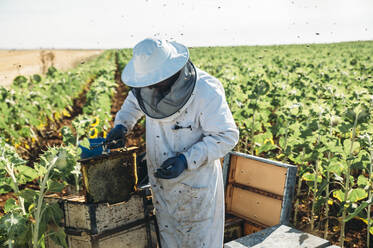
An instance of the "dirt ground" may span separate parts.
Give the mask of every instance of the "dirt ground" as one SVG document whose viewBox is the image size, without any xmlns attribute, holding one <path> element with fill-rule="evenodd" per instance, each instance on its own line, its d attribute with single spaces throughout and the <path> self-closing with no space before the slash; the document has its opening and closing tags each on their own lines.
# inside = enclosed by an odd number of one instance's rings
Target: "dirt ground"
<svg viewBox="0 0 373 248">
<path fill-rule="evenodd" d="M 0 50 L 0 85 L 7 87 L 12 83 L 14 78 L 19 75 L 23 75 L 44 74 L 47 70 L 52 65 L 58 69 L 65 70 L 72 68 L 88 59 L 92 58 L 101 54 L 104 50 Z"/>
</svg>

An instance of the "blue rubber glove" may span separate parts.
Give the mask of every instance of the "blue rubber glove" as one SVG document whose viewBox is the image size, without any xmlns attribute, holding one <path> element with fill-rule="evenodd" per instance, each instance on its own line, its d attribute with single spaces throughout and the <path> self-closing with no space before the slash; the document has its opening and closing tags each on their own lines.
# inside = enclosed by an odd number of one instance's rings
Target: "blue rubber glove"
<svg viewBox="0 0 373 248">
<path fill-rule="evenodd" d="M 106 140 L 107 148 L 109 149 L 113 149 L 120 148 L 125 146 L 126 138 L 125 136 L 127 132 L 127 128 L 122 125 L 117 125 L 112 129 L 111 129 L 107 136 Z"/>
<path fill-rule="evenodd" d="M 178 177 L 186 168 L 187 170 L 187 161 L 184 155 L 182 154 L 177 155 L 179 156 L 169 158 L 165 161 L 163 163 L 159 169 L 155 172 L 154 176 L 158 178 L 166 179 L 170 179 Z"/>
<path fill-rule="evenodd" d="M 104 152 L 103 147 L 101 146 L 96 146 L 103 143 L 104 141 L 105 143 L 105 139 L 101 137 L 97 137 L 99 138 L 89 139 L 90 147 L 91 148 L 87 148 L 79 144 L 79 146 L 81 149 L 82 150 L 81 157 L 83 159 L 99 156 Z M 107 152 L 106 150 L 105 152 Z M 93 147 L 95 148 L 92 148 Z"/>
</svg>

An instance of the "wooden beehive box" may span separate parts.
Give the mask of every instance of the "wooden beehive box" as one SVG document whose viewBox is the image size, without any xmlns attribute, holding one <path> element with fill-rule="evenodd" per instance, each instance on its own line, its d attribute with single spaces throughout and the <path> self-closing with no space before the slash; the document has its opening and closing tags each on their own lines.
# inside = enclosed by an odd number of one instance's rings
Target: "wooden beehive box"
<svg viewBox="0 0 373 248">
<path fill-rule="evenodd" d="M 295 184 L 297 167 L 290 165 L 250 155 L 234 152 L 230 152 L 224 159 L 223 173 L 225 178 L 226 194 L 225 204 L 227 213 L 237 216 L 253 224 L 252 228 L 246 225 L 246 229 L 254 229 L 258 231 L 260 227 L 264 228 L 278 224 L 287 224 L 290 217 L 291 207 Z"/>
<path fill-rule="evenodd" d="M 90 235 L 83 233 L 76 234 L 68 233 L 67 237 L 69 246 L 71 248 L 143 248 L 156 247 L 156 239 L 153 233 L 152 238 L 150 245 L 147 236 L 147 230 L 145 224 L 141 224 L 130 228 L 122 230 L 118 230 L 114 232 L 104 234 Z"/>
<path fill-rule="evenodd" d="M 131 193 L 134 189 L 137 182 L 136 165 L 136 154 L 137 148 L 133 147 L 125 150 L 112 152 L 108 154 L 103 154 L 97 157 L 80 160 L 84 186 L 86 191 L 86 202 L 91 203 L 96 203 L 107 202 L 111 204 L 128 200 Z"/>
<path fill-rule="evenodd" d="M 68 196 L 61 198 L 56 198 L 56 200 L 62 201 L 62 206 L 64 213 L 64 224 L 66 229 L 72 229 L 82 231 L 91 234 L 95 234 L 100 233 L 117 228 L 131 222 L 145 218 L 143 203 L 143 196 L 134 193 L 129 200 L 113 204 L 103 203 L 86 203 L 84 196 Z"/>
<path fill-rule="evenodd" d="M 139 222 L 132 226 L 127 226 L 99 234 L 92 235 L 85 232 L 80 232 L 74 231 L 69 229 L 65 231 L 67 236 L 67 243 L 69 248 L 157 248 L 157 238 L 155 233 L 154 222 L 152 219 L 149 225 L 149 229 L 147 229 L 147 224 Z M 60 246 L 57 246 L 51 239 L 47 239 L 46 244 L 46 248 L 60 248 Z"/>
<path fill-rule="evenodd" d="M 141 190 L 132 194 L 128 201 L 121 202 L 113 204 L 103 203 L 87 203 L 84 196 L 68 196 L 64 197 L 50 196 L 46 198 L 46 202 L 59 202 L 64 212 L 64 226 L 67 237 L 68 247 L 72 248 L 76 247 L 81 248 L 85 247 L 94 248 L 136 247 L 156 247 L 157 239 L 155 233 L 155 219 L 153 215 L 153 208 L 149 198 L 150 190 Z M 51 240 L 47 240 L 47 247 L 52 248 L 58 247 Z"/>
</svg>

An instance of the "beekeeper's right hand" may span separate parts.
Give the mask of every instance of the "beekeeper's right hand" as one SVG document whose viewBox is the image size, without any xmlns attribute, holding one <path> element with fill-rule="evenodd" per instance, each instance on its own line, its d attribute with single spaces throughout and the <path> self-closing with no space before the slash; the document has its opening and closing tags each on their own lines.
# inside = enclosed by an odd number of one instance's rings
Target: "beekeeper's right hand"
<svg viewBox="0 0 373 248">
<path fill-rule="evenodd" d="M 127 132 L 127 130 L 125 126 L 118 124 L 120 125 L 116 125 L 113 129 L 111 129 L 107 136 L 106 140 L 107 148 L 109 149 L 113 149 L 120 148 L 125 146 L 126 138 L 125 136 Z"/>
</svg>

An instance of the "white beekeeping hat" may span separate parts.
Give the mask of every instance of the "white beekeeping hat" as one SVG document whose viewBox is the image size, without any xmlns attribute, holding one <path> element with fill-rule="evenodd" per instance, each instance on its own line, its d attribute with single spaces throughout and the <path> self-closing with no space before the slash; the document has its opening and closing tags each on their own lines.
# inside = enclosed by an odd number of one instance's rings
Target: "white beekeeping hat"
<svg viewBox="0 0 373 248">
<path fill-rule="evenodd" d="M 127 85 L 135 88 L 153 85 L 170 77 L 183 68 L 189 59 L 189 52 L 187 47 L 176 42 L 171 42 L 164 40 L 152 38 L 147 38 L 136 44 L 133 50 L 133 57 L 125 67 L 122 72 L 121 79 Z"/>
</svg>

